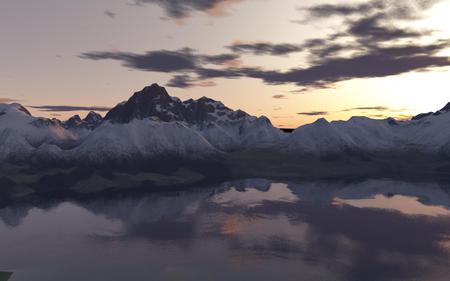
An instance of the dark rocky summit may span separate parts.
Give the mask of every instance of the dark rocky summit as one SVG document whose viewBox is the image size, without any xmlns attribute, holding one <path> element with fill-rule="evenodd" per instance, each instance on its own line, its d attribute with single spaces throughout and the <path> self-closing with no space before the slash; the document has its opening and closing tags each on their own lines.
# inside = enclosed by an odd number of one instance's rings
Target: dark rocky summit
<svg viewBox="0 0 450 281">
<path fill-rule="evenodd" d="M 91 111 L 83 120 L 79 115 L 75 115 L 70 118 L 66 121 L 62 123 L 63 127 L 67 129 L 85 129 L 92 130 L 99 126 L 102 123 L 103 119 L 101 115 L 95 112 Z"/>
<path fill-rule="evenodd" d="M 143 119 L 151 117 L 157 120 L 166 122 L 175 121 L 185 122 L 190 125 L 203 125 L 215 122 L 220 123 L 224 123 L 242 119 L 251 116 L 241 110 L 232 110 L 218 101 L 205 97 L 196 100 L 190 99 L 183 102 L 178 98 L 169 96 L 165 88 L 153 83 L 151 86 L 146 87 L 141 91 L 137 92 L 127 101 L 119 104 L 108 112 L 104 119 L 116 123 L 127 123 L 135 119 Z"/>
</svg>

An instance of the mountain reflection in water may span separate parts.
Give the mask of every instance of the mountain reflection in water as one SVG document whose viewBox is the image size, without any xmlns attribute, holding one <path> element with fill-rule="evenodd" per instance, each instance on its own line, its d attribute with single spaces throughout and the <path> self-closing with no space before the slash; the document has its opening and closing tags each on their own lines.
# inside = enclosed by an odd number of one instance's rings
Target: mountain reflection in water
<svg viewBox="0 0 450 281">
<path fill-rule="evenodd" d="M 10 281 L 50 280 L 270 280 L 447 280 L 450 275 L 450 189 L 443 184 L 402 182 L 387 180 L 369 180 L 356 182 L 279 183 L 261 179 L 222 183 L 221 185 L 177 192 L 108 197 L 95 197 L 82 200 L 42 201 L 33 204 L 15 203 L 0 209 L 0 270 L 15 272 Z"/>
</svg>

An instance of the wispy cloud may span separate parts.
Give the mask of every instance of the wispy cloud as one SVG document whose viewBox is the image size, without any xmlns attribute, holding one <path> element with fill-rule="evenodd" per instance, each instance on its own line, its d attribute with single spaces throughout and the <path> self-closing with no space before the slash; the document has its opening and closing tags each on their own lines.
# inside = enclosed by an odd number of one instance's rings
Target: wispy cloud
<svg viewBox="0 0 450 281">
<path fill-rule="evenodd" d="M 285 95 L 281 94 L 278 94 L 271 96 L 275 99 L 284 99 L 287 97 Z"/>
<path fill-rule="evenodd" d="M 388 111 L 392 110 L 388 107 L 384 106 L 369 106 L 365 107 L 357 107 L 340 110 L 343 112 L 356 111 Z"/>
<path fill-rule="evenodd" d="M 58 105 L 42 105 L 38 106 L 28 106 L 35 109 L 38 109 L 39 111 L 54 112 L 60 112 L 79 111 L 94 111 L 105 112 L 110 110 L 111 108 L 110 107 L 96 106 L 78 106 Z"/>
<path fill-rule="evenodd" d="M 326 111 L 311 111 L 309 112 L 301 112 L 297 113 L 298 115 L 315 116 L 322 116 L 330 114 Z"/>
<path fill-rule="evenodd" d="M 287 43 L 275 44 L 267 42 L 242 42 L 238 41 L 227 47 L 229 49 L 234 52 L 239 53 L 250 53 L 256 55 L 274 55 L 272 56 L 286 55 L 291 53 L 298 52 L 302 51 L 302 46 L 299 44 L 291 44 Z"/>
<path fill-rule="evenodd" d="M 378 118 L 387 118 L 388 116 L 381 114 L 371 114 L 373 115 L 369 115 L 368 117 L 380 119 Z"/>
<path fill-rule="evenodd" d="M 108 17 L 114 19 L 116 17 L 116 13 L 113 12 L 109 10 L 107 10 L 103 13 Z"/>
</svg>

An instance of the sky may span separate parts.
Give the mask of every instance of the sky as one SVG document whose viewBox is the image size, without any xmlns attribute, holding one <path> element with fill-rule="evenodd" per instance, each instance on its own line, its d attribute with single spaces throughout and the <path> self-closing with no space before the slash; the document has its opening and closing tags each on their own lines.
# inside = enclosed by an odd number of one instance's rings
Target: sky
<svg viewBox="0 0 450 281">
<path fill-rule="evenodd" d="M 185 99 L 206 96 L 221 101 L 230 108 L 243 110 L 253 115 L 269 117 L 275 126 L 290 128 L 312 122 L 322 117 L 328 120 L 345 120 L 355 115 L 376 118 L 392 117 L 404 120 L 419 113 L 440 110 L 450 99 L 448 81 L 450 77 L 450 25 L 448 19 L 450 0 L 372 0 L 366 1 L 262 0 L 26 0 L 0 0 L 0 102 L 18 102 L 29 108 L 33 115 L 66 119 L 75 114 L 86 115 L 91 109 L 102 113 L 146 86 L 155 83 L 165 86 L 170 94 Z"/>
</svg>

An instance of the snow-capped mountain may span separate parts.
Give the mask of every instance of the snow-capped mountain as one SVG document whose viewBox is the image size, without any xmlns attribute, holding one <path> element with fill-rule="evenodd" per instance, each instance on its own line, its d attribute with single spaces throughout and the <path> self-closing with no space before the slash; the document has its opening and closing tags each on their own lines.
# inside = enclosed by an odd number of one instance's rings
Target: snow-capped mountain
<svg viewBox="0 0 450 281">
<path fill-rule="evenodd" d="M 101 163 L 110 160 L 119 160 L 148 159 L 173 156 L 187 158 L 200 158 L 206 155 L 220 153 L 211 144 L 196 131 L 179 122 L 163 122 L 149 118 L 142 119 L 134 119 L 129 122 L 121 124 L 107 121 L 97 128 L 77 147 L 73 150 L 72 157 L 79 159 L 87 160 L 90 162 Z"/>
<path fill-rule="evenodd" d="M 446 107 L 434 113 L 421 114 L 413 118 L 409 121 L 400 122 L 390 118 L 382 120 L 377 120 L 364 117 L 353 117 L 347 121 L 337 121 L 329 122 L 322 118 L 311 124 L 297 128 L 283 143 L 287 150 L 292 151 L 309 154 L 338 154 L 350 152 L 399 152 L 416 151 L 424 153 L 450 153 L 450 108 L 450 103 Z"/>
<path fill-rule="evenodd" d="M 201 158 L 237 150 L 269 148 L 291 153 L 321 155 L 332 154 L 418 151 L 422 153 L 450 153 L 450 104 L 437 112 L 418 115 L 411 120 L 402 122 L 392 119 L 376 120 L 365 117 L 353 117 L 347 121 L 337 121 L 329 122 L 322 118 L 311 124 L 299 127 L 291 134 L 287 134 L 274 127 L 266 117 L 254 117 L 241 110 L 232 110 L 220 102 L 205 97 L 183 101 L 175 97 L 171 97 L 163 87 L 153 84 L 136 93 L 128 100 L 119 104 L 108 112 L 104 119 L 98 113 L 90 112 L 83 120 L 77 115 L 64 122 L 54 119 L 33 117 L 21 104 L 0 104 L 0 161 L 37 159 L 97 162 L 101 163 L 113 160 L 158 159 L 166 157 Z"/>
<path fill-rule="evenodd" d="M 262 147 L 273 144 L 281 140 L 286 135 L 281 131 L 274 127 L 266 117 L 258 117 L 251 116 L 241 110 L 233 110 L 227 107 L 222 103 L 206 97 L 203 97 L 197 100 L 190 99 L 183 102 L 179 99 L 175 97 L 171 97 L 163 87 L 154 84 L 136 93 L 126 102 L 120 103 L 115 107 L 105 116 L 105 120 L 115 124 L 126 124 L 133 120 L 142 120 L 146 118 L 150 118 L 157 121 L 168 122 L 180 122 L 185 126 L 198 132 L 216 148 L 227 151 L 248 148 Z"/>
<path fill-rule="evenodd" d="M 273 127 L 268 119 L 264 117 L 257 118 L 239 110 L 234 111 L 217 101 L 205 97 L 195 100 L 182 101 L 175 97 L 171 97 L 163 87 L 153 84 L 136 93 L 127 101 L 119 104 L 108 112 L 104 119 L 97 113 L 91 112 L 83 119 L 76 115 L 63 122 L 56 119 L 35 118 L 20 104 L 0 105 L 0 160 L 37 158 L 98 162 L 113 160 L 124 160 L 155 158 L 170 156 L 190 158 L 200 158 L 207 155 L 218 154 L 231 150 L 261 147 L 278 143 L 286 135 L 278 129 Z"/>
<path fill-rule="evenodd" d="M 33 117 L 24 107 L 19 104 L 16 103 L 12 104 L 0 104 L 0 160 L 10 159 L 19 160 L 24 159 L 41 154 L 53 154 L 55 150 L 60 150 L 61 148 L 68 149 L 77 141 L 78 137 L 74 134 L 64 128 L 59 120 Z"/>
</svg>

